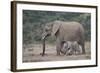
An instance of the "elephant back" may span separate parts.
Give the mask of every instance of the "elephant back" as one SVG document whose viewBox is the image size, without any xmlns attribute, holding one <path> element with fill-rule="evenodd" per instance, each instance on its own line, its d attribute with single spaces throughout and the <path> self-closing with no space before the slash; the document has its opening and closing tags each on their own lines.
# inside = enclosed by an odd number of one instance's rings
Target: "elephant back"
<svg viewBox="0 0 100 73">
<path fill-rule="evenodd" d="M 72 41 L 79 41 L 84 35 L 84 30 L 82 24 L 81 24 L 77 22 L 62 22 L 59 30 L 59 34 L 60 38 L 63 38 L 63 40 Z"/>
</svg>

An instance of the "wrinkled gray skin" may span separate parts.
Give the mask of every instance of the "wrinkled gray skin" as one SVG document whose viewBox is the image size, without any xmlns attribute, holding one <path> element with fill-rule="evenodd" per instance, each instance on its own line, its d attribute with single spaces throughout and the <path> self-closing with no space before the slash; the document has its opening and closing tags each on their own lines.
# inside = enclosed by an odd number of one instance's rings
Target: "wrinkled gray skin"
<svg viewBox="0 0 100 73">
<path fill-rule="evenodd" d="M 47 23 L 44 28 L 44 30 L 42 35 L 42 39 L 43 41 L 46 37 L 51 35 L 52 36 L 56 36 L 56 45 L 57 55 L 60 55 L 61 51 L 60 51 L 62 47 L 62 42 L 65 41 L 77 41 L 79 45 L 80 44 L 82 47 L 82 53 L 85 54 L 84 41 L 84 30 L 81 24 L 77 22 L 69 22 L 59 21 L 55 21 L 53 22 Z"/>
<path fill-rule="evenodd" d="M 68 42 L 64 42 L 63 41 L 62 46 L 61 52 L 65 55 L 65 54 L 68 55 L 73 55 L 76 54 L 74 55 L 81 54 L 82 53 L 82 49 L 81 45 L 78 44 L 77 41 L 66 41 Z"/>
</svg>

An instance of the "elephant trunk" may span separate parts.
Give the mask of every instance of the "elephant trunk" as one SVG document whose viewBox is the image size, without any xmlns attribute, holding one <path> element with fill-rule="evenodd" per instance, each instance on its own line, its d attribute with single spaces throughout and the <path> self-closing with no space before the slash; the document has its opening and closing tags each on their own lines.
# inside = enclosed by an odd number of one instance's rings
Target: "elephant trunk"
<svg viewBox="0 0 100 73">
<path fill-rule="evenodd" d="M 46 55 L 45 54 L 45 38 L 42 43 L 43 45 L 43 49 L 42 56 Z"/>
<path fill-rule="evenodd" d="M 48 35 L 44 33 L 42 36 L 42 40 L 41 38 L 42 42 L 43 48 L 42 46 L 43 50 L 41 54 L 43 57 L 45 54 L 45 41 L 47 36 Z"/>
</svg>

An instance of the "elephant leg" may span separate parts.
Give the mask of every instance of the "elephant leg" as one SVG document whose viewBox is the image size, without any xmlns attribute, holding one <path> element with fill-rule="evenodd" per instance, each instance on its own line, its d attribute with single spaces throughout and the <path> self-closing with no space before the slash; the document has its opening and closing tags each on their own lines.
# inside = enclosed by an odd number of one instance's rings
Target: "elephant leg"
<svg viewBox="0 0 100 73">
<path fill-rule="evenodd" d="M 83 54 L 87 53 L 85 51 L 85 49 L 84 45 L 85 47 L 84 42 L 80 42 L 82 43 L 78 43 L 82 46 L 82 54 Z"/>
<path fill-rule="evenodd" d="M 61 47 L 61 41 L 60 43 L 59 38 L 56 43 L 56 47 L 57 55 L 60 55 Z"/>
<path fill-rule="evenodd" d="M 78 44 L 81 45 L 82 49 L 82 54 L 85 54 L 86 53 L 85 49 L 85 45 L 84 40 L 80 40 L 79 39 Z"/>
<path fill-rule="evenodd" d="M 82 54 L 83 54 L 87 53 L 85 51 L 84 43 L 82 43 Z"/>
<path fill-rule="evenodd" d="M 60 46 L 57 46 L 56 51 L 57 49 L 57 55 L 60 55 Z"/>
</svg>

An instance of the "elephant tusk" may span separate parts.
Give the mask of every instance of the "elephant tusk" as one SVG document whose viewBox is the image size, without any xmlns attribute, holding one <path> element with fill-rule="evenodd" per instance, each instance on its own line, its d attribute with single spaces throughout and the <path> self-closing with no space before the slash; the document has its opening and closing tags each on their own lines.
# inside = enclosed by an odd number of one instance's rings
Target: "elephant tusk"
<svg viewBox="0 0 100 73">
<path fill-rule="evenodd" d="M 45 36 L 44 37 L 43 35 L 42 40 L 45 40 Z"/>
</svg>

